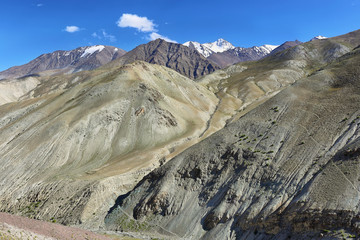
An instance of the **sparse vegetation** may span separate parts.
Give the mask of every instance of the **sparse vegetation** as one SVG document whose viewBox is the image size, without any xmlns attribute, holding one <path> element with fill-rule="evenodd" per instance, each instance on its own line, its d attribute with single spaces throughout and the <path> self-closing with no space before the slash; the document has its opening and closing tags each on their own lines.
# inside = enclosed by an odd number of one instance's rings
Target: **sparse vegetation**
<svg viewBox="0 0 360 240">
<path fill-rule="evenodd" d="M 124 231 L 131 231 L 133 232 L 146 231 L 150 229 L 150 225 L 148 223 L 144 222 L 140 222 L 134 219 L 129 218 L 129 217 L 124 214 L 123 214 L 117 219 L 116 224 Z"/>
<path fill-rule="evenodd" d="M 275 112 L 279 112 L 279 110 L 277 106 L 274 107 L 269 110 L 271 110 Z"/>
</svg>

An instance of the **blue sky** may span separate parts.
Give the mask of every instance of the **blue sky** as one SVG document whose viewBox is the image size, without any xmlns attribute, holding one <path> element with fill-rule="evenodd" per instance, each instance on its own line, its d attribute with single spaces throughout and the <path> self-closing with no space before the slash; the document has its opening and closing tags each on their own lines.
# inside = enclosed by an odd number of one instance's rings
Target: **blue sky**
<svg viewBox="0 0 360 240">
<path fill-rule="evenodd" d="M 15 65 L 21 65 L 44 53 L 52 52 L 56 50 L 69 50 L 82 46 L 99 44 L 116 46 L 128 51 L 139 45 L 147 42 L 154 37 L 162 36 L 181 43 L 191 40 L 203 43 L 214 41 L 219 38 L 224 38 L 236 46 L 247 47 L 266 44 L 280 44 L 288 40 L 294 40 L 307 41 L 317 35 L 323 35 L 329 37 L 340 35 L 360 28 L 360 0 L 310 0 L 296 1 L 282 0 L 276 1 L 254 0 L 250 1 L 232 0 L 224 1 L 166 0 L 103 0 L 99 1 L 87 0 L 2 0 L 0 11 L 0 71 Z"/>
</svg>

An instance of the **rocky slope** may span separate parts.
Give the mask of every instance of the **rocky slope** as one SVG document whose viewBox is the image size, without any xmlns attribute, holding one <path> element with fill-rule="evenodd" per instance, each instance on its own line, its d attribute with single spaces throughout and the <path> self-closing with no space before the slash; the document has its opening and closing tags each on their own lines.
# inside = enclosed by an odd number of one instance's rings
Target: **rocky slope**
<svg viewBox="0 0 360 240">
<path fill-rule="evenodd" d="M 97 45 L 95 46 L 82 47 L 69 51 L 56 51 L 52 53 L 44 54 L 24 65 L 12 67 L 4 71 L 0 72 L 0 79 L 7 78 L 14 78 L 21 77 L 46 71 L 48 72 L 42 74 L 47 74 L 49 75 L 60 72 L 65 72 L 70 73 L 85 70 L 92 70 L 120 57 L 126 53 L 124 50 L 110 46 Z M 49 71 L 54 70 L 56 71 Z"/>
<path fill-rule="evenodd" d="M 359 222 L 359 162 L 360 112 L 358 108 L 360 101 L 360 49 L 355 47 L 360 44 L 357 31 L 337 38 L 310 42 L 287 49 L 255 63 L 242 63 L 205 77 L 201 82 L 213 90 L 222 101 L 228 95 L 238 99 L 261 98 L 269 88 L 282 90 L 273 97 L 261 101 L 244 115 L 240 112 L 228 120 L 226 127 L 185 151 L 148 175 L 130 193 L 120 196 L 105 220 L 108 229 L 122 229 L 126 218 L 136 219 L 138 223 L 146 223 L 156 230 L 168 234 L 168 238 L 209 239 L 329 239 L 355 238 L 360 233 Z M 245 85 L 253 90 L 241 90 Z"/>
<path fill-rule="evenodd" d="M 271 52 L 270 54 L 274 54 L 285 50 L 286 49 L 296 46 L 300 44 L 302 44 L 302 42 L 297 40 L 293 41 L 287 41 L 276 48 L 272 51 Z"/>
<path fill-rule="evenodd" d="M 174 153 L 189 141 L 196 139 L 206 130 L 207 123 L 215 109 L 218 100 L 214 94 L 192 80 L 185 77 L 166 67 L 137 61 L 131 64 L 110 70 L 101 68 L 93 71 L 86 71 L 64 76 L 38 77 L 36 87 L 16 101 L 0 105 L 0 173 L 0 211 L 5 211 L 43 220 L 55 220 L 59 223 L 68 224 L 83 224 L 87 226 L 99 228 L 104 217 L 118 195 L 127 192 L 147 173 L 167 160 L 167 156 Z"/>
<path fill-rule="evenodd" d="M 141 45 L 137 47 L 109 65 L 111 67 L 124 65 L 139 60 L 168 67 L 190 78 L 195 79 L 207 74 L 214 72 L 215 70 L 220 68 L 218 66 L 210 62 L 201 55 L 196 51 L 180 44 L 167 42 L 161 39 L 157 39 L 146 44 Z"/>
</svg>

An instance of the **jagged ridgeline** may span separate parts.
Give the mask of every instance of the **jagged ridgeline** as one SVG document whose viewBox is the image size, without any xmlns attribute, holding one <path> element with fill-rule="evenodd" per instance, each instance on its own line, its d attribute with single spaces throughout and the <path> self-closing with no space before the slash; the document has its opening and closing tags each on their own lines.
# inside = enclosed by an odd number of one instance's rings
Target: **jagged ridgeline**
<svg viewBox="0 0 360 240">
<path fill-rule="evenodd" d="M 0 210 L 28 217 L 96 230 L 138 232 L 154 238 L 177 239 L 322 239 L 355 238 L 359 233 L 360 166 L 359 162 L 360 88 L 360 30 L 339 37 L 315 40 L 307 43 L 289 42 L 276 51 L 257 61 L 243 62 L 220 69 L 194 49 L 181 45 L 158 40 L 142 45 L 127 53 L 88 71 L 49 70 L 30 73 L 19 78 L 9 77 L 0 83 Z M 92 58 L 104 51 L 98 46 L 90 51 L 85 49 L 80 58 Z"/>
</svg>

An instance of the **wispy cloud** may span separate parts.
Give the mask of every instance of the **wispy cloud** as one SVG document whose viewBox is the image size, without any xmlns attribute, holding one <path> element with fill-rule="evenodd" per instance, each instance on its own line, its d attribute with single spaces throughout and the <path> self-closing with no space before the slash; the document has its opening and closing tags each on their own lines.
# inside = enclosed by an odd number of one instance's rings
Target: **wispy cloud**
<svg viewBox="0 0 360 240">
<path fill-rule="evenodd" d="M 149 40 L 163 39 L 164 40 L 168 42 L 178 43 L 176 41 L 169 38 L 161 35 L 155 32 L 152 32 L 149 36 Z"/>
<path fill-rule="evenodd" d="M 107 33 L 103 30 L 102 33 L 105 39 L 107 39 L 111 42 L 115 42 L 117 40 L 115 36 Z"/>
<path fill-rule="evenodd" d="M 116 23 L 119 27 L 124 28 L 128 27 L 137 29 L 139 32 L 143 32 L 147 33 L 150 32 L 148 36 L 146 38 L 149 40 L 155 40 L 159 38 L 169 42 L 175 42 L 176 44 L 176 41 L 162 35 L 158 33 L 157 26 L 154 22 L 153 20 L 150 20 L 146 17 L 141 17 L 135 14 L 124 13 L 119 19 Z"/>
<path fill-rule="evenodd" d="M 35 6 L 40 7 L 44 6 L 44 4 L 40 3 L 39 3 Z"/>
<path fill-rule="evenodd" d="M 66 26 L 66 28 L 64 30 L 67 32 L 72 33 L 80 31 L 80 28 L 76 26 Z"/>
<path fill-rule="evenodd" d="M 117 24 L 118 26 L 123 28 L 128 27 L 135 28 L 139 31 L 144 32 L 154 32 L 155 30 L 156 25 L 154 24 L 152 20 L 150 20 L 146 17 L 141 17 L 135 14 L 130 14 L 124 13 L 117 22 Z"/>
<path fill-rule="evenodd" d="M 98 34 L 97 32 L 92 33 L 92 37 L 100 39 L 105 39 L 111 42 L 116 42 L 117 40 L 115 36 L 107 33 L 105 30 L 101 30 L 101 33 Z"/>
</svg>

